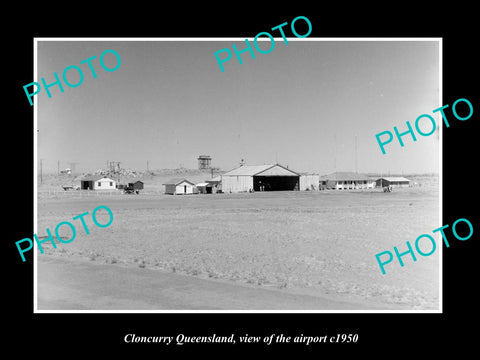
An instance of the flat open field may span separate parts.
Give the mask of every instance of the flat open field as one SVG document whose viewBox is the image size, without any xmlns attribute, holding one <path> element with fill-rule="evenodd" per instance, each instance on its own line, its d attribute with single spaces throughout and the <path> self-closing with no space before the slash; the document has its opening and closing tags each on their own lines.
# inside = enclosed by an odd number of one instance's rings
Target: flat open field
<svg viewBox="0 0 480 360">
<path fill-rule="evenodd" d="M 135 195 L 105 195 L 78 197 L 75 192 L 58 196 L 40 196 L 38 202 L 38 220 L 37 233 L 39 237 L 46 235 L 47 226 L 52 232 L 60 221 L 74 222 L 78 234 L 72 243 L 59 244 L 55 250 L 50 243 L 43 243 L 46 254 L 64 259 L 84 258 L 96 263 L 108 263 L 116 266 L 154 269 L 235 284 L 239 283 L 267 289 L 278 289 L 282 293 L 307 294 L 336 300 L 366 304 L 375 304 L 375 308 L 428 309 L 439 309 L 439 271 L 440 245 L 434 254 L 428 257 L 418 256 L 415 263 L 409 255 L 404 256 L 405 267 L 400 267 L 396 259 L 386 267 L 387 274 L 383 276 L 375 259 L 375 254 L 398 247 L 401 252 L 407 250 L 405 240 L 413 243 L 420 234 L 428 233 L 440 226 L 438 190 L 419 188 L 396 189 L 391 193 L 384 193 L 380 190 L 350 191 L 288 192 L 173 196 L 145 194 Z M 100 205 L 107 205 L 114 214 L 113 223 L 107 229 L 95 226 L 90 215 L 84 218 L 91 234 L 85 233 L 79 220 L 72 221 L 72 217 L 93 209 Z M 106 223 L 109 216 L 100 210 L 97 215 L 99 223 Z M 60 235 L 67 239 L 71 237 L 71 231 L 65 225 Z M 45 256 L 38 253 L 39 262 Z"/>
</svg>

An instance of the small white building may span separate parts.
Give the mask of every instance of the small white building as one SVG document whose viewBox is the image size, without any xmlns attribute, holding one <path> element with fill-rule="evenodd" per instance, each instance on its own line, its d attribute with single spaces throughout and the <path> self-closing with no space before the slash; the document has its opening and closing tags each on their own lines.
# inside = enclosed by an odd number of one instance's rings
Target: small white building
<svg viewBox="0 0 480 360">
<path fill-rule="evenodd" d="M 83 190 L 115 190 L 116 188 L 116 184 L 115 180 L 99 175 L 100 176 L 92 177 L 86 177 L 81 179 L 81 184 L 80 188 Z"/>
<path fill-rule="evenodd" d="M 197 190 L 194 183 L 191 182 L 186 179 L 182 178 L 178 178 L 176 179 L 172 179 L 163 184 L 165 187 L 165 194 L 179 195 L 183 194 L 192 194 L 197 193 Z"/>
<path fill-rule="evenodd" d="M 313 190 L 319 190 L 319 186 L 320 178 L 319 174 L 301 174 L 299 180 L 299 187 L 300 191 Z"/>
</svg>

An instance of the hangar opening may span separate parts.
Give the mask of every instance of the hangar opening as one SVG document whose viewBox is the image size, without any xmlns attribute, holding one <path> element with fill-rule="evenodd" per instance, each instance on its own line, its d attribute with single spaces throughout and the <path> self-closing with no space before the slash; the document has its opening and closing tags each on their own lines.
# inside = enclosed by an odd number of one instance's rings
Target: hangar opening
<svg viewBox="0 0 480 360">
<path fill-rule="evenodd" d="M 299 176 L 253 176 L 253 187 L 254 191 L 286 191 L 299 190 Z"/>
<path fill-rule="evenodd" d="M 226 173 L 221 176 L 222 188 L 222 192 L 239 192 L 262 191 L 286 191 L 299 190 L 300 184 L 300 174 L 278 164 L 271 165 L 243 165 Z"/>
</svg>

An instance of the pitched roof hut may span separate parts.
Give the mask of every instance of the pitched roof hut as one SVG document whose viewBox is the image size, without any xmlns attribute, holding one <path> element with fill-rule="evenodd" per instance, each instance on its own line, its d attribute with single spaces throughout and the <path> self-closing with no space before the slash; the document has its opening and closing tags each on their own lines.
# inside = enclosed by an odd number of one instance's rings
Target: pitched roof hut
<svg viewBox="0 0 480 360">
<path fill-rule="evenodd" d="M 176 179 L 171 179 L 162 185 L 166 186 L 165 187 L 165 194 L 179 195 L 192 194 L 196 193 L 197 191 L 194 183 L 186 179 L 182 178 L 174 178 Z"/>
</svg>

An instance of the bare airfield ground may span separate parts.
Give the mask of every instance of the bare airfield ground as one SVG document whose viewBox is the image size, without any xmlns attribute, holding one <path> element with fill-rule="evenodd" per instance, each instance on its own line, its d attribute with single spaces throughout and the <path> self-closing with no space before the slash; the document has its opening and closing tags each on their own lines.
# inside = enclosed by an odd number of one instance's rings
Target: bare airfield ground
<svg viewBox="0 0 480 360">
<path fill-rule="evenodd" d="M 404 257 L 405 265 L 402 269 L 396 260 L 385 267 L 388 274 L 382 275 L 375 259 L 375 254 L 398 247 L 401 252 L 407 250 L 405 240 L 413 243 L 420 234 L 428 233 L 440 226 L 438 188 L 426 186 L 393 190 L 390 194 L 379 190 L 349 191 L 286 192 L 173 196 L 150 193 L 135 195 L 106 195 L 82 196 L 77 192 L 67 192 L 54 195 L 42 194 L 39 188 L 37 235 L 43 236 L 47 227 L 53 230 L 60 221 L 71 221 L 72 217 L 105 204 L 114 214 L 113 224 L 106 228 L 97 228 L 90 217 L 85 218 L 91 235 L 86 235 L 81 228 L 80 220 L 75 221 L 77 236 L 73 242 L 59 245 L 54 250 L 49 243 L 45 245 L 46 254 L 37 253 L 39 263 L 47 263 L 56 259 L 65 265 L 80 266 L 99 271 L 99 265 L 104 265 L 106 274 L 113 267 L 122 271 L 131 270 L 140 284 L 143 270 L 146 287 L 156 270 L 159 277 L 170 273 L 227 285 L 234 298 L 236 285 L 242 288 L 273 290 L 281 305 L 283 296 L 304 295 L 306 309 L 312 306 L 311 296 L 319 298 L 317 310 L 322 308 L 322 300 L 335 301 L 339 309 L 353 307 L 345 303 L 363 304 L 357 308 L 430 310 L 439 308 L 439 251 L 428 257 L 419 257 L 415 263 L 408 255 Z M 228 302 L 218 303 L 212 302 L 212 308 L 228 309 Z M 39 267 L 38 289 L 47 278 L 39 272 L 47 266 Z M 109 285 L 114 296 L 115 282 L 123 286 L 118 276 Z M 113 301 L 112 309 L 119 310 L 126 304 Z M 66 299 L 75 297 L 75 290 L 71 288 L 71 293 L 62 293 Z M 68 239 L 72 235 L 65 226 L 61 235 Z M 139 297 L 132 287 L 132 304 Z M 99 222 L 106 222 L 98 212 Z M 251 309 L 256 309 L 255 304 L 250 301 Z M 272 302 L 257 302 L 266 306 Z M 291 307 L 291 303 L 284 301 L 285 306 Z M 324 308 L 333 308 L 331 303 Z"/>
</svg>

